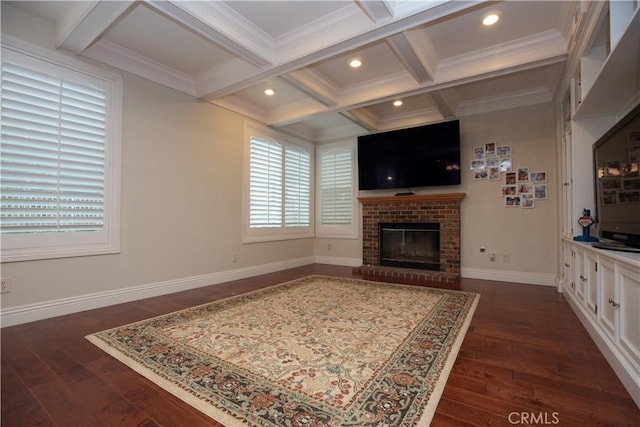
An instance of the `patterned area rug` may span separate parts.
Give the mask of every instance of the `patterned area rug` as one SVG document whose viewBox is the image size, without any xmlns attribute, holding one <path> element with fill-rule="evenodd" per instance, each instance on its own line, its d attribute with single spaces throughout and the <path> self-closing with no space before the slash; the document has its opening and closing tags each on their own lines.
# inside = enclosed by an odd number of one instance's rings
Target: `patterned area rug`
<svg viewBox="0 0 640 427">
<path fill-rule="evenodd" d="M 94 344 L 160 386 L 224 425 L 296 426 L 363 426 L 370 425 L 413 426 L 429 424 L 480 296 L 474 293 L 320 276 L 311 276 L 264 289 L 97 333 L 86 337 Z"/>
</svg>

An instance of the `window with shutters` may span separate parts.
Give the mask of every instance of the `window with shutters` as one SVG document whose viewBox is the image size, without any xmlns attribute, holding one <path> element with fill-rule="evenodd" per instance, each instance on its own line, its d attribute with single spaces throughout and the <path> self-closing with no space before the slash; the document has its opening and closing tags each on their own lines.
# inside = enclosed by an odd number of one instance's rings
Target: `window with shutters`
<svg viewBox="0 0 640 427">
<path fill-rule="evenodd" d="M 318 195 L 316 221 L 316 237 L 333 237 L 354 238 L 358 236 L 356 215 L 357 211 L 355 187 L 355 143 L 338 143 L 334 144 L 321 145 L 317 147 L 317 172 L 318 180 L 317 191 Z"/>
<path fill-rule="evenodd" d="M 245 210 L 247 219 L 245 227 L 244 241 L 248 242 L 278 240 L 313 237 L 311 210 L 312 153 L 310 144 L 287 142 L 283 137 L 268 129 L 254 125 L 246 127 L 248 144 L 248 196 Z"/>
<path fill-rule="evenodd" d="M 80 62 L 57 56 L 42 57 L 21 47 L 3 44 L 2 52 L 0 148 L 1 167 L 0 171 L 2 262 L 112 253 L 119 251 L 119 137 L 121 102 L 121 81 L 119 77 L 105 74 Z"/>
</svg>

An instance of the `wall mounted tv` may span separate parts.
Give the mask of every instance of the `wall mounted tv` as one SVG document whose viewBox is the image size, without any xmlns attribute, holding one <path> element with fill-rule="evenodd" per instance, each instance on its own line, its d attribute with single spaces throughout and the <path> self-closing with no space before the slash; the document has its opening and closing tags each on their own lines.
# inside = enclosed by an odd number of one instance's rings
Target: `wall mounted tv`
<svg viewBox="0 0 640 427">
<path fill-rule="evenodd" d="M 595 174 L 596 212 L 600 242 L 593 245 L 600 248 L 636 252 L 640 252 L 640 104 L 593 145 Z"/>
<path fill-rule="evenodd" d="M 393 189 L 407 189 L 409 193 L 412 188 L 436 186 L 459 185 L 461 180 L 460 169 L 460 139 L 459 120 L 366 135 L 358 137 L 358 170 L 360 190 Z"/>
</svg>

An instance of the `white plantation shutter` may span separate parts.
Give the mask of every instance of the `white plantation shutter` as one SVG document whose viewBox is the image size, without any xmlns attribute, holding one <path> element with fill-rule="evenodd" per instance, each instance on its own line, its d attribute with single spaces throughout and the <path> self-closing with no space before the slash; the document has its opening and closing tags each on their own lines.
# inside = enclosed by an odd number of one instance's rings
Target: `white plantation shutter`
<svg viewBox="0 0 640 427">
<path fill-rule="evenodd" d="M 292 146 L 288 146 L 285 151 L 285 226 L 310 226 L 310 186 L 311 178 L 310 157 L 309 153 L 298 147 Z"/>
<path fill-rule="evenodd" d="M 275 142 L 262 140 L 252 137 L 250 141 L 250 179 L 249 200 L 250 204 L 249 221 L 250 228 L 277 227 L 282 226 L 282 146 Z"/>
<path fill-rule="evenodd" d="M 246 219 L 243 228 L 243 242 L 270 241 L 313 237 L 311 207 L 313 150 L 310 144 L 298 141 L 294 143 L 288 142 L 278 133 L 265 127 L 254 124 L 247 124 L 245 130 L 247 145 L 247 183 L 244 213 Z"/>
<path fill-rule="evenodd" d="M 351 224 L 353 215 L 353 204 L 352 161 L 352 152 L 349 150 L 334 150 L 320 155 L 320 181 L 321 203 L 321 223 L 327 225 L 338 225 Z"/>
<path fill-rule="evenodd" d="M 120 160 L 122 96 L 122 77 L 58 53 L 3 36 L 0 90 L 2 98 L 0 132 L 0 233 L 2 258 L 4 262 L 116 253 L 120 251 Z"/>
<path fill-rule="evenodd" d="M 358 229 L 355 181 L 355 142 L 344 142 L 343 143 L 325 144 L 317 147 L 317 170 L 318 192 L 317 209 L 316 236 L 321 237 L 344 238 L 357 238 Z"/>
<path fill-rule="evenodd" d="M 29 233 L 91 231 L 100 231 L 103 225 L 106 99 L 107 95 L 104 91 L 70 82 L 5 62 L 2 66 L 2 117 L 1 136 L 2 168 L 0 174 L 2 198 L 1 206 L 2 211 L 1 233 Z"/>
</svg>

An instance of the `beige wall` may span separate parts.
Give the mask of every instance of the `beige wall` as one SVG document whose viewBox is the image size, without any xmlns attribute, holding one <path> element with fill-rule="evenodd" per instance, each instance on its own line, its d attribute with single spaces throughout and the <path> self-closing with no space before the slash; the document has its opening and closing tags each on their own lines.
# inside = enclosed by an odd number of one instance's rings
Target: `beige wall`
<svg viewBox="0 0 640 427">
<path fill-rule="evenodd" d="M 557 176 L 556 164 L 555 129 L 552 105 L 549 103 L 465 117 L 461 120 L 463 173 L 461 190 L 468 194 L 462 204 L 462 269 L 490 269 L 556 276 L 558 253 Z M 508 208 L 503 206 L 503 200 L 500 194 L 504 179 L 500 181 L 476 181 L 468 168 L 473 147 L 493 141 L 500 145 L 512 145 L 514 169 L 527 166 L 531 171 L 547 171 L 548 200 L 535 201 L 535 209 Z M 490 262 L 488 253 L 496 253 L 496 262 Z M 510 262 L 503 262 L 503 254 L 509 254 Z M 484 255 L 479 250 L 483 245 L 487 251 Z"/>
<path fill-rule="evenodd" d="M 557 273 L 557 240 L 558 232 L 555 130 L 552 104 L 544 104 L 476 115 L 461 118 L 461 140 L 462 182 L 460 186 L 414 189 L 417 193 L 444 192 L 463 192 L 467 195 L 462 202 L 461 257 L 463 276 L 474 277 L 487 277 L 516 281 L 552 283 Z M 528 167 L 533 171 L 546 171 L 548 176 L 548 200 L 537 201 L 534 209 L 506 208 L 500 191 L 505 177 L 500 181 L 475 181 L 472 172 L 469 168 L 473 147 L 483 145 L 488 142 L 512 146 L 514 167 Z M 316 256 L 356 258 L 362 258 L 362 236 L 358 240 L 316 239 Z M 360 196 L 389 195 L 394 191 L 362 191 Z M 496 253 L 496 262 L 489 261 L 489 253 Z M 504 262 L 504 254 L 509 254 L 509 263 Z M 480 247 L 486 247 L 486 253 L 480 253 Z"/>
<path fill-rule="evenodd" d="M 241 244 L 244 117 L 140 78 L 124 74 L 124 113 L 122 155 L 122 181 L 121 254 L 2 264 L 2 277 L 11 277 L 12 293 L 2 294 L 2 308 L 12 307 L 169 281 L 314 256 L 313 239 L 265 243 Z M 19 13 L 3 4 L 2 31 L 24 39 L 23 28 L 38 28 L 36 34 L 29 32 L 29 40 L 48 47 L 52 39 L 46 31 L 48 23 Z M 238 253 L 238 262 L 232 262 L 232 252 Z"/>
</svg>

